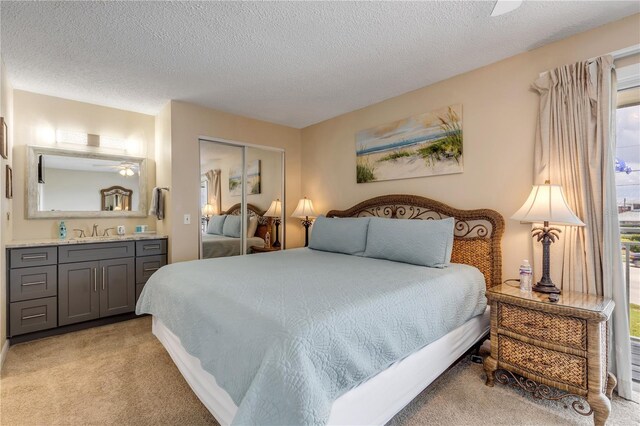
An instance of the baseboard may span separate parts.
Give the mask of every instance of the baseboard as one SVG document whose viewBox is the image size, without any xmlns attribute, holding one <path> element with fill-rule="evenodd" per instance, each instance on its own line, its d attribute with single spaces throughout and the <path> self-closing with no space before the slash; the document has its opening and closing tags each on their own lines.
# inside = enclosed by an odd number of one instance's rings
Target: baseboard
<svg viewBox="0 0 640 426">
<path fill-rule="evenodd" d="M 0 352 L 0 370 L 1 370 L 7 355 L 9 347 L 9 339 L 6 339 Z"/>
</svg>

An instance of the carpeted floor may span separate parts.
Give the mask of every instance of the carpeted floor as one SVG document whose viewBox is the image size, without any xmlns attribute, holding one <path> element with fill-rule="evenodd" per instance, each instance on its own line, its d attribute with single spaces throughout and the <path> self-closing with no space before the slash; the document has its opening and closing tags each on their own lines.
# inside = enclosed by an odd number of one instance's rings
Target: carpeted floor
<svg viewBox="0 0 640 426">
<path fill-rule="evenodd" d="M 0 378 L 0 421 L 2 425 L 74 425 L 78 424 L 123 425 L 204 425 L 217 423 L 194 395 L 161 345 L 150 332 L 150 317 L 134 320 L 22 344 L 11 347 Z M 478 425 L 482 424 L 527 425 L 543 425 L 592 424 L 591 417 L 583 417 L 557 403 L 544 403 L 523 395 L 515 389 L 499 385 L 493 388 L 485 387 L 482 367 L 465 359 L 440 377 L 391 421 L 390 425 Z M 622 425 L 640 425 L 640 405 L 615 397 L 609 424 Z"/>
</svg>

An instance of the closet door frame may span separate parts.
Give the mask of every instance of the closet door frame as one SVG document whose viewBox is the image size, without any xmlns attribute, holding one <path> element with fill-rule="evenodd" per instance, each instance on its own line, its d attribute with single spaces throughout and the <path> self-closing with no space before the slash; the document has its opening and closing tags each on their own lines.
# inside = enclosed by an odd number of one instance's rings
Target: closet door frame
<svg viewBox="0 0 640 426">
<path fill-rule="evenodd" d="M 202 142 L 215 143 L 235 147 L 242 148 L 242 180 L 243 184 L 241 188 L 241 217 L 246 218 L 248 213 L 247 208 L 247 195 L 246 191 L 247 167 L 246 162 L 249 148 L 269 151 L 281 152 L 281 186 L 280 190 L 281 196 L 282 213 L 281 220 L 281 243 L 283 251 L 286 247 L 286 226 L 285 222 L 286 216 L 286 200 L 285 163 L 285 149 L 263 145 L 249 143 L 213 137 L 201 136 L 198 139 L 199 148 L 198 153 L 198 167 L 200 167 Z M 241 255 L 247 255 L 246 220 L 241 220 L 241 237 L 242 251 Z M 199 232 L 199 258 L 202 259 L 202 232 Z M 198 198 L 198 211 L 201 215 L 201 209 L 199 197 Z M 201 183 L 199 179 L 198 189 Z"/>
</svg>

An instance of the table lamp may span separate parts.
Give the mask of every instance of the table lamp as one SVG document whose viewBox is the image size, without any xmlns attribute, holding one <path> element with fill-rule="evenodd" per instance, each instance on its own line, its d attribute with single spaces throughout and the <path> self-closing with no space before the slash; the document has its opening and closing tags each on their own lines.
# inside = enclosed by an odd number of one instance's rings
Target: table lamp
<svg viewBox="0 0 640 426">
<path fill-rule="evenodd" d="M 282 205 L 281 200 L 277 199 L 272 202 L 268 210 L 264 214 L 265 217 L 273 217 L 276 229 L 275 234 L 275 240 L 272 245 L 272 247 L 280 247 L 281 245 L 279 241 L 279 224 L 281 223 L 282 209 Z"/>
<path fill-rule="evenodd" d="M 205 204 L 202 209 L 202 213 L 204 216 L 207 224 L 211 216 L 215 214 L 215 209 L 213 205 L 209 204 Z"/>
<path fill-rule="evenodd" d="M 560 185 L 551 185 L 549 180 L 541 185 L 534 185 L 528 198 L 523 205 L 511 218 L 525 223 L 543 223 L 543 227 L 537 226 L 532 229 L 532 236 L 542 243 L 543 249 L 543 271 L 541 279 L 533 288 L 534 291 L 545 293 L 561 293 L 551 280 L 549 271 L 550 267 L 550 244 L 558 239 L 561 231 L 559 228 L 550 227 L 550 224 L 576 226 L 584 226 L 585 224 L 572 212 L 567 203 Z"/>
<path fill-rule="evenodd" d="M 292 215 L 292 217 L 298 218 L 302 219 L 301 223 L 305 228 L 305 247 L 309 246 L 308 245 L 309 239 L 309 234 L 308 232 L 309 228 L 313 222 L 313 218 L 318 217 L 314 211 L 312 201 L 305 197 L 300 200 L 295 210 Z"/>
</svg>

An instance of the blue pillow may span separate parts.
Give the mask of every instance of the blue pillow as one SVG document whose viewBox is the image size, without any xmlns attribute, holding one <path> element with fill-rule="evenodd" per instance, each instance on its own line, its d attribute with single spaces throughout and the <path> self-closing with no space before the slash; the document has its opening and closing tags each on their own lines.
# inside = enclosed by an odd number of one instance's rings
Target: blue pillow
<svg viewBox="0 0 640 426">
<path fill-rule="evenodd" d="M 206 233 L 210 234 L 221 235 L 223 234 L 223 226 L 227 215 L 220 215 L 216 216 L 212 216 L 209 220 L 207 228 Z"/>
<path fill-rule="evenodd" d="M 241 227 L 241 220 L 239 215 L 228 215 L 224 222 L 222 235 L 226 236 L 238 238 L 240 237 Z"/>
<path fill-rule="evenodd" d="M 366 249 L 363 256 L 377 258 L 430 267 L 443 268 L 450 263 L 454 234 L 454 217 L 441 220 L 414 220 L 371 218 L 368 229 Z"/>
<path fill-rule="evenodd" d="M 367 239 L 367 231 L 370 218 L 328 218 L 322 216 L 318 217 L 313 225 L 311 239 L 308 247 L 317 250 L 348 254 L 353 255 L 362 255 L 365 251 Z"/>
</svg>

